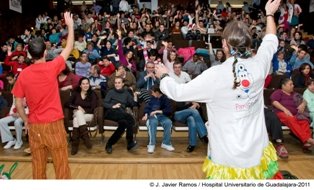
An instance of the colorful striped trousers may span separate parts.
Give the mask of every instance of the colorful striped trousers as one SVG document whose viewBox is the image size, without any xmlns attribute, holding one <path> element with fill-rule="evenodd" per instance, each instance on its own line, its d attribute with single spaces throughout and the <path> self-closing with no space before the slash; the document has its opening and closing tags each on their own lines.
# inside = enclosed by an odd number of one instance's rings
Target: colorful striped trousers
<svg viewBox="0 0 314 190">
<path fill-rule="evenodd" d="M 32 156 L 32 161 L 33 179 L 46 179 L 46 168 L 49 154 L 52 158 L 57 180 L 58 179 L 71 179 L 71 174 L 68 162 L 68 153 L 66 133 L 64 126 L 63 118 L 60 120 L 48 123 L 37 123 L 29 124 L 29 140 Z"/>
</svg>

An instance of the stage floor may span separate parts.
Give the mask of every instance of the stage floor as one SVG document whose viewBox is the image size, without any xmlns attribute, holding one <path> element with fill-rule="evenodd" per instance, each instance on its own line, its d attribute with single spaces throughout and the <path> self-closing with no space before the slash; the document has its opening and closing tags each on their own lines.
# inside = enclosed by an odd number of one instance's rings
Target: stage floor
<svg viewBox="0 0 314 190">
<path fill-rule="evenodd" d="M 124 137 L 114 146 L 112 154 L 107 154 L 104 149 L 105 145 L 101 140 L 100 136 L 92 138 L 94 147 L 90 150 L 87 150 L 81 141 L 79 153 L 75 156 L 69 155 L 69 161 L 72 174 L 72 178 L 77 179 L 203 179 L 204 175 L 201 168 L 207 152 L 207 146 L 199 141 L 196 150 L 189 154 L 185 150 L 188 144 L 186 132 L 173 132 L 172 142 L 176 150 L 172 153 L 160 148 L 160 145 L 162 132 L 158 132 L 157 146 L 154 154 L 148 154 L 146 146 L 147 142 L 146 132 L 140 132 L 137 137 L 137 141 L 139 145 L 137 149 L 131 152 L 126 150 L 126 141 Z M 289 135 L 285 133 L 285 144 L 289 152 L 289 159 L 285 160 L 279 159 L 279 166 L 281 170 L 287 170 L 301 179 L 314 179 L 314 167 L 313 163 L 314 153 L 308 154 L 304 154 L 298 141 Z M 19 165 L 13 175 L 13 179 L 31 179 L 31 156 L 22 151 L 28 144 L 24 144 L 22 150 L 5 150 L 0 146 L 0 164 L 5 162 L 6 171 L 13 162 L 18 161 Z M 53 166 L 50 158 L 48 161 L 47 175 L 50 179 L 54 178 L 54 173 Z M 110 133 L 107 132 L 105 142 Z"/>
</svg>

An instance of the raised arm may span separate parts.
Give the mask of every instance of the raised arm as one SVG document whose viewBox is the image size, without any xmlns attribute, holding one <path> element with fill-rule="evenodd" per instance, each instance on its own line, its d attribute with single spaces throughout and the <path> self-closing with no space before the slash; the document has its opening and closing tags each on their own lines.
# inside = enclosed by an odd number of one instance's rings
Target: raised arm
<svg viewBox="0 0 314 190">
<path fill-rule="evenodd" d="M 68 28 L 68 33 L 66 46 L 63 50 L 60 55 L 65 59 L 63 60 L 67 60 L 69 56 L 72 51 L 74 44 L 74 24 L 72 16 L 73 15 L 69 12 L 65 12 L 64 15 L 65 22 Z"/>
<path fill-rule="evenodd" d="M 276 25 L 274 19 L 274 15 L 277 11 L 279 7 L 281 0 L 268 0 L 268 1 L 265 6 L 266 14 L 266 34 L 276 34 Z"/>
</svg>

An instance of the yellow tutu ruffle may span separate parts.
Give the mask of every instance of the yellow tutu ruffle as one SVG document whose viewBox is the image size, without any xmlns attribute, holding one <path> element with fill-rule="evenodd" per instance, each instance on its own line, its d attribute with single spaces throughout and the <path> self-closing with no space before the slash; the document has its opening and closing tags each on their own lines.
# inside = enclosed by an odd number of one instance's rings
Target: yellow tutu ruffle
<svg viewBox="0 0 314 190">
<path fill-rule="evenodd" d="M 208 179 L 271 179 L 278 171 L 278 167 L 276 150 L 275 149 L 271 143 L 269 143 L 269 144 L 264 150 L 263 155 L 261 159 L 260 165 L 255 166 L 250 168 L 234 168 L 221 165 L 213 163 L 208 157 L 205 160 L 202 168 Z"/>
</svg>

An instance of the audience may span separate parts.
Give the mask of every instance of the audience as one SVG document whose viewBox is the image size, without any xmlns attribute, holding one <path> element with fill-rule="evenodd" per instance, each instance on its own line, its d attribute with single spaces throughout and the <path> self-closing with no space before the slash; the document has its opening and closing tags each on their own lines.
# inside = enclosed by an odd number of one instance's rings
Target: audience
<svg viewBox="0 0 314 190">
<path fill-rule="evenodd" d="M 110 91 L 121 92 L 115 87 L 116 78 L 122 78 L 123 93 L 129 93 L 132 98 L 139 96 L 140 100 L 148 104 L 151 98 L 155 99 L 167 99 L 155 89 L 150 97 L 150 91 L 160 81 L 154 77 L 154 66 L 163 63 L 171 71 L 170 75 L 179 83 L 186 83 L 207 69 L 207 65 L 215 66 L 221 64 L 228 57 L 221 49 L 217 48 L 213 41 L 207 39 L 208 35 L 218 36 L 228 22 L 234 19 L 243 20 L 251 29 L 254 40 L 251 47 L 256 50 L 265 32 L 265 16 L 257 7 L 253 7 L 247 2 L 243 3 L 242 12 L 238 12 L 229 4 L 219 0 L 217 7 L 210 7 L 199 3 L 177 6 L 173 4 L 167 5 L 160 5 L 156 11 L 151 11 L 146 8 L 139 10 L 138 6 L 130 7 L 127 1 L 115 1 L 105 2 L 111 6 L 101 8 L 96 2 L 91 7 L 84 2 L 79 11 L 74 14 L 74 21 L 76 36 L 72 57 L 67 60 L 75 70 L 67 68 L 58 75 L 60 91 L 79 88 L 79 81 L 88 78 L 90 87 L 94 89 L 100 89 L 104 98 Z M 298 19 L 303 13 L 299 5 L 288 2 L 281 5 L 278 27 L 279 48 L 273 59 L 273 75 L 291 75 L 295 86 L 302 89 L 307 88 L 303 95 L 313 121 L 310 99 L 312 82 L 313 61 L 310 56 L 314 51 L 306 45 L 308 39 L 303 32 L 302 24 Z M 0 58 L 0 77 L 8 79 L 4 84 L 4 91 L 11 91 L 17 75 L 26 68 L 31 60 L 27 48 L 28 42 L 36 36 L 41 36 L 45 39 L 47 52 L 46 59 L 50 60 L 57 56 L 66 42 L 63 37 L 66 32 L 61 21 L 57 15 L 39 14 L 36 20 L 34 29 L 26 28 L 20 36 L 7 38 L 5 43 L 1 43 Z M 208 45 L 209 50 L 208 57 L 203 57 L 193 53 L 193 57 L 185 63 L 178 57 L 176 49 L 183 48 L 176 38 L 183 36 L 188 44 L 192 45 L 197 40 L 205 41 Z M 271 138 L 276 147 L 278 156 L 282 158 L 288 157 L 288 153 L 282 142 L 283 140 L 279 125 L 271 111 L 267 110 L 266 121 L 270 121 L 268 127 Z M 195 139 L 196 134 L 189 119 L 173 118 L 183 122 L 187 120 L 189 128 L 189 144 L 187 151 L 192 152 L 196 146 Z M 161 114 L 152 109 L 153 115 L 148 114 L 147 119 L 154 126 Z M 148 149 L 148 153 L 153 153 L 155 148 L 154 135 L 154 128 L 152 128 Z M 291 130 L 304 142 L 304 150 L 308 150 L 311 143 L 304 140 L 292 126 Z M 107 152 L 112 152 L 112 147 L 117 137 L 112 137 L 106 147 Z M 169 140 L 165 138 L 163 148 L 170 150 L 174 149 Z M 128 137 L 128 149 L 133 149 L 134 142 Z M 171 129 L 171 121 L 165 120 L 165 129 Z M 175 110 L 171 110 L 164 115 L 168 120 Z M 296 12 L 291 13 L 290 6 L 295 6 Z M 275 106 L 276 114 L 279 115 L 280 109 Z M 204 131 L 199 133 L 199 137 L 205 137 Z M 128 120 L 130 116 L 126 116 L 123 111 L 123 118 Z M 72 145 L 73 152 L 77 152 L 76 147 Z M 188 10 L 184 10 L 185 6 L 190 6 Z M 105 108 L 106 113 L 111 108 Z M 282 116 L 279 120 L 284 123 Z M 119 134 L 123 128 L 119 127 Z M 131 121 L 128 125 L 134 125 Z"/>
</svg>

